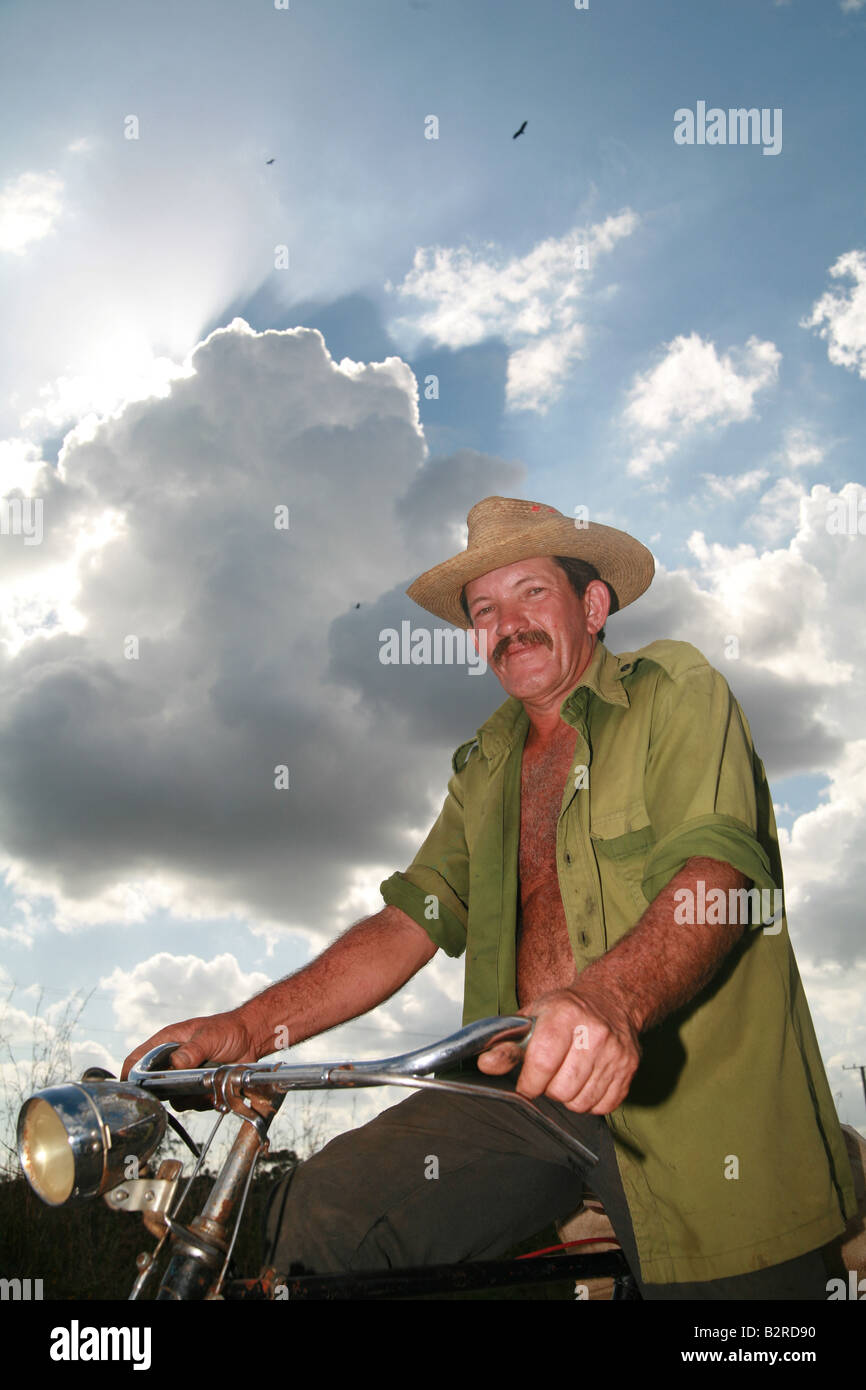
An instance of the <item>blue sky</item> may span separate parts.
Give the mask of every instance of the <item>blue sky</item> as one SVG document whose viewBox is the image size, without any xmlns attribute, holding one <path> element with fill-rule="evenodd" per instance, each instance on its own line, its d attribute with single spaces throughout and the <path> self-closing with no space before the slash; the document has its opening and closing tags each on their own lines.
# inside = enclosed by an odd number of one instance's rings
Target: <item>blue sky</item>
<svg viewBox="0 0 866 1390">
<path fill-rule="evenodd" d="M 614 651 L 667 635 L 694 642 L 724 672 L 747 712 L 779 805 L 791 929 L 842 1119 L 864 1126 L 863 1099 L 846 1064 L 865 1061 L 863 930 L 863 536 L 827 532 L 831 499 L 860 504 L 866 362 L 866 182 L 862 142 L 865 0 L 733 0 L 725 5 L 594 0 L 581 12 L 568 3 L 290 3 L 189 2 L 138 7 L 6 4 L 0 23 L 7 68 L 0 99 L 0 277 L 7 330 L 0 352 L 0 492 L 45 497 L 44 542 L 1 535 L 0 680 L 0 929 L 15 1055 L 28 1056 L 36 989 L 59 1011 L 72 991 L 96 990 L 78 1024 L 76 1060 L 113 1064 L 157 1025 L 230 1006 L 299 963 L 377 901 L 377 882 L 409 860 L 441 802 L 450 753 L 499 701 L 493 676 L 466 683 L 465 672 L 383 670 L 376 657 L 380 628 L 420 613 L 402 593 L 418 572 L 458 549 L 467 507 L 488 493 L 531 497 L 632 531 L 653 548 L 659 573 L 647 597 L 608 626 Z M 460 964 L 438 961 L 389 1006 L 307 1049 L 375 1054 L 446 1031 L 459 1021 Z M 676 145 L 675 112 L 698 104 L 782 112 L 778 155 L 754 145 Z M 291 505 L 293 552 L 277 552 L 261 518 L 279 501 Z M 276 805 L 266 777 L 286 759 L 304 796 Z M 122 656 L 127 634 L 142 634 L 138 664 Z"/>
</svg>

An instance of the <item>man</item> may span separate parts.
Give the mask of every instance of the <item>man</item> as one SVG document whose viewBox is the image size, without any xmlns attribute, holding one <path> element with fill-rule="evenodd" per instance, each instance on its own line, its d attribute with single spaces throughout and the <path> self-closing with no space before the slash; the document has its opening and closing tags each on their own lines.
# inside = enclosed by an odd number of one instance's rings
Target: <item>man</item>
<svg viewBox="0 0 866 1390">
<path fill-rule="evenodd" d="M 306 968 L 228 1014 L 193 1019 L 161 1031 L 128 1058 L 123 1073 L 146 1048 L 169 1038 L 181 1041 L 173 1066 L 254 1060 L 273 1050 L 278 1027 L 297 1042 L 364 1012 L 392 995 L 436 953 L 467 954 L 464 1020 L 521 1011 L 537 1020 L 524 1057 L 514 1044 L 499 1044 L 478 1061 L 497 1086 L 523 1060 L 516 1087 L 600 1155 L 591 1175 L 645 1298 L 825 1298 L 827 1274 L 821 1252 L 855 1208 L 849 1165 L 778 899 L 781 869 L 769 790 L 744 717 L 722 677 L 688 643 L 664 642 L 615 658 L 601 640 L 608 613 L 636 599 L 652 581 L 653 558 L 632 536 L 597 524 L 580 527 L 548 506 L 494 496 L 470 511 L 468 549 L 415 580 L 408 593 L 436 616 L 484 635 L 491 664 L 509 698 L 456 754 L 444 809 L 410 867 L 382 884 L 385 909 L 355 926 Z M 585 1173 L 571 1152 L 534 1119 L 498 1102 L 422 1092 L 333 1143 L 297 1171 L 272 1233 L 278 1271 L 293 1262 L 318 1272 L 493 1256 L 579 1204 Z"/>
</svg>

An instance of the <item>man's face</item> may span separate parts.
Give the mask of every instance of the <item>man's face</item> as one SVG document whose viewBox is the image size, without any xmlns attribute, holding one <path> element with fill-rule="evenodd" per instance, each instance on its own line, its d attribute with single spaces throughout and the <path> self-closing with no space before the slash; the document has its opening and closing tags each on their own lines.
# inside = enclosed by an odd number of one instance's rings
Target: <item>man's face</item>
<svg viewBox="0 0 866 1390">
<path fill-rule="evenodd" d="M 577 596 L 565 572 L 548 556 L 507 565 L 468 583 L 465 594 L 473 627 L 486 633 L 488 661 L 507 693 L 521 700 L 543 703 L 565 695 L 574 685 L 593 654 L 594 638 L 604 625 L 609 605 L 608 590 L 599 580 L 590 583 L 582 600 Z"/>
</svg>

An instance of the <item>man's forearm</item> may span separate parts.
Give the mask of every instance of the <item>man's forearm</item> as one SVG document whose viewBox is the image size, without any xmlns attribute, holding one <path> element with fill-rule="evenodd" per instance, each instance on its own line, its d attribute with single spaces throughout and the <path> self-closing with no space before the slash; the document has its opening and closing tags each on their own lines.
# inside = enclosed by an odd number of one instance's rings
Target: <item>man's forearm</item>
<svg viewBox="0 0 866 1390">
<path fill-rule="evenodd" d="M 692 858 L 656 897 L 633 929 L 616 946 L 575 976 L 571 988 L 588 1002 L 605 1001 L 624 1011 L 638 1034 L 650 1028 L 695 997 L 713 977 L 721 963 L 743 932 L 743 923 L 679 925 L 674 919 L 676 891 L 685 888 L 697 895 L 697 883 L 702 880 L 708 893 L 712 888 L 728 889 L 746 887 L 747 879 L 729 864 L 706 858 Z"/>
<path fill-rule="evenodd" d="M 434 955 L 437 948 L 425 931 L 398 908 L 386 906 L 382 911 L 352 927 L 309 965 L 271 986 L 237 1010 L 249 1032 L 259 1057 L 299 1042 L 365 1013 L 393 995 Z"/>
</svg>

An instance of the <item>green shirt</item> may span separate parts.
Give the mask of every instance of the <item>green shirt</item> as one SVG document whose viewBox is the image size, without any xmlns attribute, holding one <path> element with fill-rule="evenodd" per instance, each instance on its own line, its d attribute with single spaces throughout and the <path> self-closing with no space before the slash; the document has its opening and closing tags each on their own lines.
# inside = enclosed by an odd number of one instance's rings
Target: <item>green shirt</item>
<svg viewBox="0 0 866 1390">
<path fill-rule="evenodd" d="M 833 1240 L 856 1209 L 850 1166 L 783 915 L 766 927 L 783 877 L 770 792 L 743 713 L 721 675 L 689 643 L 659 641 L 617 658 L 601 644 L 559 713 L 577 732 L 575 775 L 566 781 L 557 831 L 557 871 L 572 952 L 579 970 L 616 945 L 689 858 L 702 855 L 731 864 L 767 896 L 770 912 L 756 916 L 708 986 L 691 1003 L 642 1036 L 642 1059 L 624 1103 L 608 1117 L 646 1283 L 690 1281 L 733 1276 L 793 1258 Z M 529 725 L 522 703 L 510 697 L 456 753 L 444 809 L 410 867 L 381 884 L 382 897 L 411 916 L 449 956 L 466 952 L 464 1021 L 516 1012 L 516 943 L 522 751 Z M 670 930 L 700 932 L 700 921 Z"/>
</svg>

